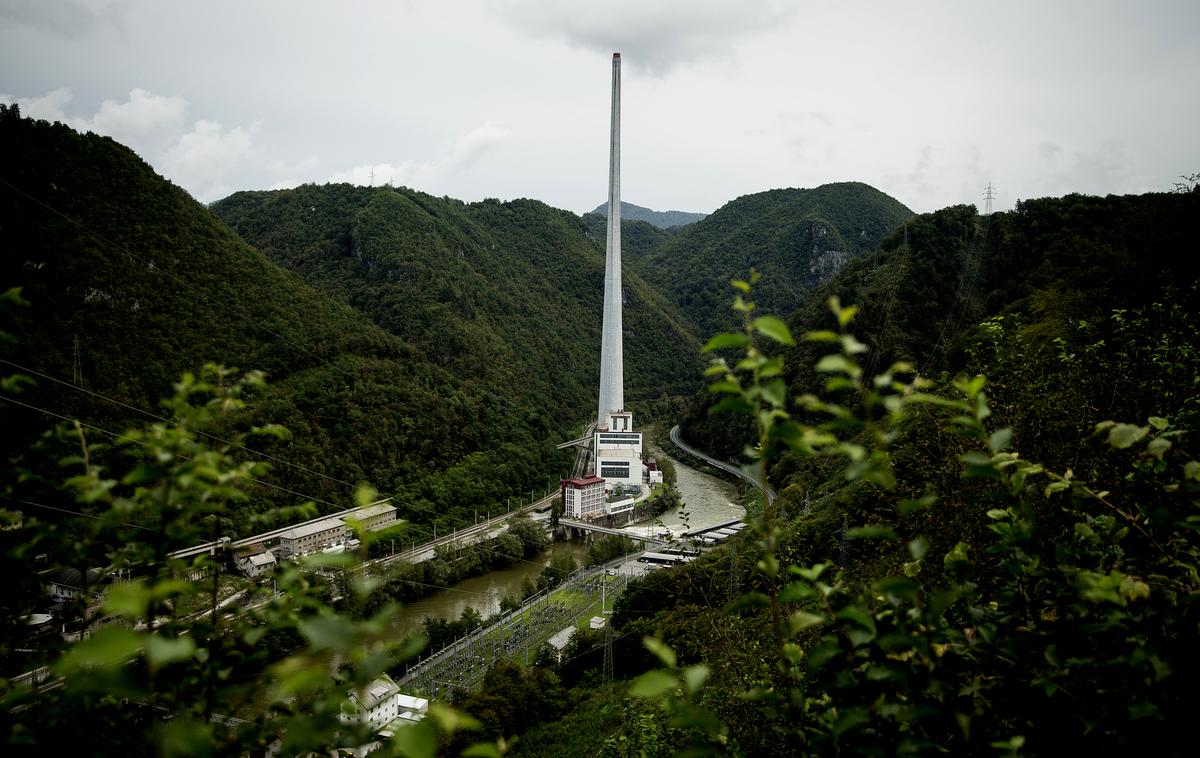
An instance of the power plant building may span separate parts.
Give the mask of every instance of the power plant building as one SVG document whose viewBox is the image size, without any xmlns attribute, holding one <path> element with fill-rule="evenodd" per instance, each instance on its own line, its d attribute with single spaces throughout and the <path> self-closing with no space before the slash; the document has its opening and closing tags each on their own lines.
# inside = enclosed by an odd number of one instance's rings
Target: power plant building
<svg viewBox="0 0 1200 758">
<path fill-rule="evenodd" d="M 587 476 L 562 480 L 560 489 L 563 501 L 563 512 L 566 517 L 572 519 L 588 520 L 604 513 L 605 498 L 604 487 L 604 480 L 596 476 Z"/>
</svg>

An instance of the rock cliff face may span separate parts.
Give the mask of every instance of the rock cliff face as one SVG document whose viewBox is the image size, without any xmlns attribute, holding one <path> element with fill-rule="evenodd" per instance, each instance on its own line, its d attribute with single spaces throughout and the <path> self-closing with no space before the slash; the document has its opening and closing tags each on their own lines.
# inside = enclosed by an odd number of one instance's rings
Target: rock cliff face
<svg viewBox="0 0 1200 758">
<path fill-rule="evenodd" d="M 810 260 L 809 271 L 811 281 L 818 286 L 827 282 L 837 273 L 838 273 L 851 258 L 852 254 L 848 251 L 842 250 L 826 250 L 820 251 L 814 250 L 813 256 Z"/>
</svg>

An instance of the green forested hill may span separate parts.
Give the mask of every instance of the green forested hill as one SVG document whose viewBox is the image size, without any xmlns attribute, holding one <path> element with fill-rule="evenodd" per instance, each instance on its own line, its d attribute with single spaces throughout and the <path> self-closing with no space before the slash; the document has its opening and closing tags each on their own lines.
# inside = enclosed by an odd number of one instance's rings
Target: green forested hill
<svg viewBox="0 0 1200 758">
<path fill-rule="evenodd" d="M 8 404 L 4 409 L 5 453 L 13 454 L 64 415 L 117 433 L 148 418 L 136 409 L 153 412 L 181 373 L 210 361 L 267 372 L 269 386 L 253 403 L 252 422 L 280 422 L 293 432 L 291 440 L 272 443 L 264 451 L 278 459 L 266 482 L 300 495 L 265 485 L 249 509 L 318 498 L 322 508 L 345 507 L 356 483 L 364 480 L 397 497 L 409 518 L 426 522 L 438 514 L 445 523 L 546 483 L 563 420 L 552 405 L 516 404 L 508 388 L 471 380 L 486 370 L 453 361 L 472 338 L 491 348 L 489 335 L 440 333 L 416 346 L 382 330 L 349 306 L 310 287 L 238 238 L 206 209 L 156 174 L 130 151 L 110 139 L 20 117 L 14 108 L 0 111 L 0 147 L 4 154 L 0 188 L 1 286 L 20 287 L 31 306 L 10 313 L 5 329 L 16 336 L 1 357 L 40 375 L 18 400 L 43 411 Z M 441 323 L 414 308 L 410 312 L 432 330 Z M 511 361 L 507 353 L 490 358 L 500 365 Z M 428 291 L 427 298 L 447 296 L 441 289 Z"/>
<path fill-rule="evenodd" d="M 603 291 L 603 243 L 580 218 L 533 200 L 462 202 L 405 189 L 310 185 L 287 191 L 238 193 L 214 205 L 213 211 L 250 243 L 315 286 L 370 317 L 375 323 L 413 345 L 465 383 L 504 396 L 516 407 L 539 409 L 560 429 L 594 412 Z M 626 398 L 633 410 L 646 409 L 648 401 L 689 392 L 695 387 L 697 341 L 675 309 L 637 275 L 625 272 L 624 309 Z"/>
<path fill-rule="evenodd" d="M 1196 193 L 1099 198 L 1075 195 L 1023 201 L 1016 211 L 980 217 L 972 206 L 956 206 L 916 217 L 883 241 L 876 252 L 853 261 L 795 309 L 790 326 L 799 333 L 829 326 L 831 318 L 825 301 L 831 294 L 862 307 L 855 323 L 856 335 L 870 348 L 863 367 L 879 372 L 897 360 L 911 361 L 927 375 L 983 370 L 980 343 L 1004 333 L 1006 341 L 1022 340 L 1032 353 L 1027 362 L 1056 366 L 1110 355 L 1123 323 L 1113 312 L 1134 313 L 1167 329 L 1181 314 L 1198 308 L 1195 286 L 1200 264 L 1182 252 L 1190 247 L 1187 220 L 1198 212 Z M 1099 363 L 1089 370 L 1079 366 L 1089 387 L 1074 396 L 1079 406 L 1032 424 L 1026 434 L 1076 434 L 1103 413 L 1124 409 L 1147 414 L 1162 387 L 1137 374 L 1103 369 Z M 736 454 L 743 444 L 724 421 L 705 419 L 703 395 L 689 420 L 689 431 L 719 453 Z M 805 344 L 788 354 L 789 382 L 795 392 L 811 391 L 824 380 L 811 369 L 826 346 Z"/>
<path fill-rule="evenodd" d="M 622 261 L 626 268 L 638 270 L 642 259 L 654 250 L 668 241 L 677 231 L 676 229 L 664 230 L 642 220 L 631 220 L 622 218 L 621 230 Z M 607 217 L 596 213 L 586 213 L 582 218 L 588 229 L 588 234 L 602 246 L 606 245 L 607 227 Z M 657 282 L 649 280 L 650 284 L 661 290 Z"/>
<path fill-rule="evenodd" d="M 744 196 L 730 202 L 706 218 L 679 231 L 673 238 L 630 263 L 649 281 L 657 282 L 704 335 L 728 322 L 727 293 L 729 280 L 756 267 L 765 277 L 758 295 L 763 308 L 772 312 L 791 312 L 811 290 L 834 275 L 848 261 L 875 248 L 881 239 L 913 214 L 896 200 L 862 183 L 832 183 L 813 189 L 780 189 Z"/>
<path fill-rule="evenodd" d="M 1024 201 L 1012 212 L 982 216 L 963 205 L 916 217 L 799 304 L 788 321 L 799 345 L 774 351 L 786 361 L 784 383 L 761 396 L 780 397 L 793 421 L 850 443 L 843 454 L 802 454 L 766 445 L 777 501 L 751 506 L 749 537 L 676 570 L 652 573 L 621 596 L 613 619 L 617 673 L 630 677 L 659 665 L 636 642 L 650 634 L 673 648 L 679 671 L 703 662 L 709 675 L 704 690 L 673 710 L 700 731 L 716 722 L 686 715 L 696 703 L 721 721 L 707 738 L 746 755 L 984 753 L 1001 748 L 1033 756 L 1073 751 L 1181 754 L 1200 660 L 1192 638 L 1200 616 L 1196 516 L 1200 492 L 1195 436 L 1200 430 L 1200 262 L 1191 254 L 1194 219 L 1200 216 L 1200 191 L 1127 197 L 1065 197 Z M 717 395 L 699 396 L 685 427 L 687 441 L 724 457 L 757 438 L 743 414 L 706 414 Z M 667 740 L 678 750 L 695 737 L 655 714 L 654 702 L 624 706 L 625 727 L 610 726 L 610 740 Z M 577 753 L 600 748 L 569 723 L 611 715 L 616 706 L 581 695 L 565 721 L 533 730 L 527 743 L 573 734 Z M 826 301 L 832 294 L 860 309 L 847 323 L 858 341 L 805 341 L 806 332 L 840 329 Z M 923 403 L 904 400 L 911 370 L 872 382 L 896 360 L 906 360 L 932 380 Z"/>
</svg>

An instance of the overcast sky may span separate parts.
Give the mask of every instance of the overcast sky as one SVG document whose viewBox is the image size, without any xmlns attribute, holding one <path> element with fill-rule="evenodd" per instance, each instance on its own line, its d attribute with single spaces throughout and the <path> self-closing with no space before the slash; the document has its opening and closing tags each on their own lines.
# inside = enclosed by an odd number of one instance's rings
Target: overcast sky
<svg viewBox="0 0 1200 758">
<path fill-rule="evenodd" d="M 0 0 L 0 99 L 19 102 L 24 113 L 114 136 L 203 202 L 237 191 L 330 181 L 391 182 L 463 199 L 532 197 L 579 213 L 594 208 L 607 194 L 610 52 L 623 53 L 623 200 L 654 208 L 710 212 L 737 196 L 779 187 L 809 187 L 846 179 L 868 182 L 918 211 L 981 201 L 985 184 L 995 185 L 996 208 L 1010 208 L 1017 199 L 1077 192 L 1099 194 L 1170 190 L 1181 174 L 1200 172 L 1200 1 L 801 2 L 681 0 L 378 2 L 95 0 Z"/>
</svg>

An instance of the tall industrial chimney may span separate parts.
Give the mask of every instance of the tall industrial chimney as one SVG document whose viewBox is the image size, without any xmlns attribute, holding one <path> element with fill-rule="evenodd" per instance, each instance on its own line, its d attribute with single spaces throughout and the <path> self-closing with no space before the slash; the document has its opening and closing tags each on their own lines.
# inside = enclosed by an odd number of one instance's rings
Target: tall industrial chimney
<svg viewBox="0 0 1200 758">
<path fill-rule="evenodd" d="M 598 413 L 597 422 L 600 427 L 606 426 L 606 414 L 624 409 L 623 384 L 622 293 L 621 269 L 620 144 L 620 100 L 621 62 L 620 53 L 614 53 L 612 63 L 612 85 L 610 147 L 610 164 L 602 337 Z"/>
</svg>

